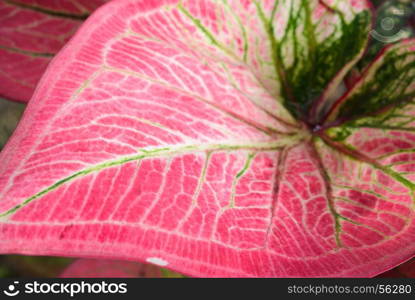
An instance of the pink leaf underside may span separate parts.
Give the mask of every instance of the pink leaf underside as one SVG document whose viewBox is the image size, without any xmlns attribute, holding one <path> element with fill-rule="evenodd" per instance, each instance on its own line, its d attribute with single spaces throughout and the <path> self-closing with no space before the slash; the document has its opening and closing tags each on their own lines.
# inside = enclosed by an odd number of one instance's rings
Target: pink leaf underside
<svg viewBox="0 0 415 300">
<path fill-rule="evenodd" d="M 120 0 L 102 7 L 91 17 L 63 51 L 54 59 L 40 83 L 16 132 L 0 156 L 0 210 L 2 214 L 0 229 L 0 252 L 22 253 L 126 259 L 154 263 L 194 276 L 374 276 L 413 256 L 415 229 L 413 199 L 408 189 L 372 165 L 354 160 L 333 150 L 320 141 L 314 143 L 298 129 L 286 111 L 265 89 L 258 74 L 267 74 L 255 60 L 258 55 L 267 55 L 266 35 L 251 1 L 228 1 L 229 7 L 209 1 L 182 1 L 183 8 L 176 8 L 177 1 L 142 1 Z M 361 150 L 380 156 L 400 147 L 398 138 L 378 140 L 361 129 L 365 138 Z M 240 31 L 234 14 L 245 24 L 246 35 L 251 44 L 248 63 L 241 62 Z M 184 10 L 199 19 L 227 49 L 211 44 L 203 31 L 184 14 Z M 264 12 L 269 15 L 272 6 L 270 1 L 263 1 Z M 405 142 L 414 149 L 415 137 L 409 134 Z"/>
<path fill-rule="evenodd" d="M 54 54 L 60 50 L 83 22 L 82 18 L 109 0 L 78 0 L 74 1 L 68 0 L 6 0 L 0 2 L 0 96 L 24 102 L 30 99 L 37 84 Z M 58 12 L 64 15 L 53 15 Z"/>
<path fill-rule="evenodd" d="M 126 261 L 108 260 L 86 259 L 77 259 L 63 271 L 59 277 L 64 278 L 104 278 L 108 277 L 117 278 L 125 278 L 148 277 L 160 277 L 161 273 L 157 267 L 153 265 Z"/>
</svg>

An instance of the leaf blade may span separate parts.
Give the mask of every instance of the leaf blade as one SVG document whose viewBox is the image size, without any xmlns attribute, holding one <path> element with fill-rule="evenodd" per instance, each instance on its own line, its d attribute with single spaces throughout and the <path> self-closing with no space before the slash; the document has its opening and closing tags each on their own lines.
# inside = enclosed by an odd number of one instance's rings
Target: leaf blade
<svg viewBox="0 0 415 300">
<path fill-rule="evenodd" d="M 61 49 L 89 14 L 109 0 L 79 1 L 62 1 L 58 3 L 53 1 L 7 0 L 0 3 L 0 77 L 3 83 L 0 87 L 0 94 L 4 97 L 22 102 L 28 102 L 32 95 L 39 80 L 53 56 Z"/>
<path fill-rule="evenodd" d="M 362 55 L 366 46 L 371 23 L 369 4 L 365 1 L 355 2 L 341 1 L 283 1 L 275 2 L 274 13 L 268 20 L 264 11 L 262 19 L 272 42 L 270 47 L 273 54 L 273 62 L 279 83 L 275 85 L 284 104 L 294 116 L 302 120 L 306 120 L 310 117 L 316 119 L 316 112 L 312 111 L 309 117 L 309 111 L 314 102 L 318 101 L 320 105 L 327 105 L 335 89 L 346 74 Z"/>
<path fill-rule="evenodd" d="M 356 225 L 340 217 L 330 195 L 334 189 L 327 181 L 328 175 L 338 180 L 342 173 L 324 164 L 339 156 L 356 170 L 360 166 L 348 157 L 333 151 L 319 141 L 310 141 L 310 134 L 300 129 L 259 80 L 255 69 L 244 62 L 244 53 L 255 50 L 254 46 L 241 41 L 237 56 L 212 44 L 194 22 L 179 11 L 176 1 L 155 2 L 120 0 L 98 10 L 53 62 L 39 86 L 18 129 L 0 156 L 0 211 L 5 212 L 61 180 L 85 170 L 89 173 L 64 182 L 0 220 L 0 251 L 7 252 L 97 257 L 156 262 L 183 273 L 195 276 L 281 276 L 371 276 L 400 261 L 413 250 L 413 211 L 401 212 L 408 224 L 380 236 L 362 225 Z M 220 29 L 221 35 L 212 35 L 222 44 L 240 34 L 242 30 L 226 34 L 224 20 L 235 18 L 223 2 L 201 1 L 181 2 L 193 16 L 207 24 L 214 19 L 209 28 Z M 239 1 L 228 1 L 229 5 L 244 9 L 239 16 L 248 16 L 255 7 Z M 347 224 L 346 233 L 354 232 L 359 243 L 352 244 L 339 229 L 340 222 Z M 360 184 L 352 177 L 347 190 L 357 190 Z M 262 28 L 259 19 L 250 19 L 258 22 L 246 31 Z M 394 184 L 394 188 L 407 200 L 408 195 Z M 225 13 L 229 13 L 229 18 L 212 18 Z M 358 218 L 365 218 L 365 211 L 359 211 Z M 400 243 L 404 245 L 399 253 L 395 250 Z M 330 173 L 322 172 L 322 164 Z M 108 161 L 119 163 L 107 166 Z M 124 162 L 125 157 L 136 158 Z M 378 191 L 384 198 L 386 191 Z"/>
<path fill-rule="evenodd" d="M 415 95 L 414 75 L 415 61 L 414 48 L 415 50 L 415 39 L 409 39 L 386 48 L 372 65 L 369 66 L 359 80 L 344 97 L 338 100 L 326 117 L 326 124 L 337 120 L 341 121 L 356 118 L 370 114 L 382 113 L 383 109 L 389 110 L 392 107 L 411 100 Z"/>
</svg>

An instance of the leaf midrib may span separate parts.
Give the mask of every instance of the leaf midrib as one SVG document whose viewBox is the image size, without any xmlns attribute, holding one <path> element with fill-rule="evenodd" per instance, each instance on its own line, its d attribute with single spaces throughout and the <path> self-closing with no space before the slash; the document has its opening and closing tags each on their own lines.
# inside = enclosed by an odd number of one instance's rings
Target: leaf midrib
<svg viewBox="0 0 415 300">
<path fill-rule="evenodd" d="M 218 151 L 234 151 L 238 150 L 269 151 L 275 151 L 290 145 L 294 145 L 300 142 L 304 137 L 300 135 L 286 138 L 278 141 L 261 143 L 245 144 L 224 144 L 184 145 L 173 147 L 167 147 L 140 149 L 137 154 L 97 164 L 72 174 L 58 181 L 23 201 L 5 212 L 0 214 L 0 218 L 3 218 L 14 213 L 31 202 L 43 196 L 65 184 L 81 177 L 94 173 L 99 172 L 105 169 L 144 159 L 160 157 L 172 157 L 178 155 L 202 152 L 207 152 L 212 153 Z"/>
</svg>

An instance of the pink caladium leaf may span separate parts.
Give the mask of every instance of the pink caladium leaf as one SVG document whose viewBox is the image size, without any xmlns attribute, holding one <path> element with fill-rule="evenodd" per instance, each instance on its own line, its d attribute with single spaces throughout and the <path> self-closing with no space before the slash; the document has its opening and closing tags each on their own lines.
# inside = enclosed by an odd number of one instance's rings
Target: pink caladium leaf
<svg viewBox="0 0 415 300">
<path fill-rule="evenodd" d="M 63 46 L 92 11 L 109 0 L 78 0 L 74 1 L 68 0 L 1 0 L 0 6 L 0 95 L 7 98 L 25 102 L 31 98 L 36 85 L 51 59 Z"/>
<path fill-rule="evenodd" d="M 391 125 L 400 128 L 407 125 L 411 126 L 411 122 L 405 123 L 397 122 L 398 115 L 395 113 L 405 107 L 406 108 L 404 113 L 411 113 L 410 105 L 415 97 L 415 39 L 409 39 L 392 46 L 385 48 L 379 57 L 366 69 L 364 74 L 344 96 L 337 100 L 325 118 L 325 123 L 333 122 L 337 123 L 364 115 L 375 115 L 373 122 L 380 125 L 386 122 L 385 118 L 394 120 Z M 382 117 L 378 116 L 382 113 Z M 366 119 L 363 123 L 367 123 Z"/>
<path fill-rule="evenodd" d="M 135 260 L 152 263 L 194 276 L 374 276 L 412 257 L 415 251 L 414 172 L 414 111 L 411 100 L 413 81 L 401 81 L 402 74 L 414 76 L 412 40 L 398 45 L 384 53 L 344 97 L 333 98 L 346 73 L 364 52 L 371 16 L 366 1 L 341 0 L 311 1 L 259 1 L 169 0 L 159 1 L 121 0 L 112 2 L 97 11 L 53 61 L 40 83 L 15 133 L 0 156 L 0 252 L 9 252 Z M 360 87 L 370 85 L 386 85 L 397 87 L 384 95 L 367 93 Z M 361 105 L 349 95 L 360 95 L 373 108 L 361 110 Z M 391 56 L 395 57 L 394 74 L 384 70 Z"/>
</svg>

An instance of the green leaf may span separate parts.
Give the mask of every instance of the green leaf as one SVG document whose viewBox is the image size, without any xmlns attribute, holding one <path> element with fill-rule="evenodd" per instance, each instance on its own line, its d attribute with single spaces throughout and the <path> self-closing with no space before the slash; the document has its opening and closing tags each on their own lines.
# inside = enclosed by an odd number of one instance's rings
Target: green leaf
<svg viewBox="0 0 415 300">
<path fill-rule="evenodd" d="M 376 8 L 376 19 L 372 30 L 370 33 L 372 38 L 366 54 L 358 64 L 356 67 L 357 70 L 361 70 L 371 63 L 380 52 L 386 45 L 398 42 L 404 39 L 410 38 L 415 36 L 415 28 L 409 22 L 410 18 L 415 16 L 415 7 L 412 1 L 405 0 L 377 1 L 372 0 Z"/>
<path fill-rule="evenodd" d="M 373 114 L 381 113 L 385 110 L 391 109 L 395 106 L 412 100 L 415 95 L 415 40 L 411 39 L 394 45 L 387 48 L 379 58 L 370 66 L 367 69 L 352 89 L 333 106 L 326 119 L 325 123 L 337 122 L 356 118 Z"/>
<path fill-rule="evenodd" d="M 328 101 L 345 75 L 363 54 L 366 45 L 371 23 L 371 16 L 364 0 L 357 4 L 352 1 L 331 1 L 330 5 L 323 1 L 276 1 L 272 10 L 266 13 L 258 2 L 258 10 L 271 41 L 272 63 L 275 69 L 276 76 L 275 80 L 281 88 L 279 92 L 283 98 L 283 103 L 294 116 L 301 119 L 306 119 L 309 114 L 309 110 L 313 102 L 318 100 L 321 105 Z"/>
</svg>

